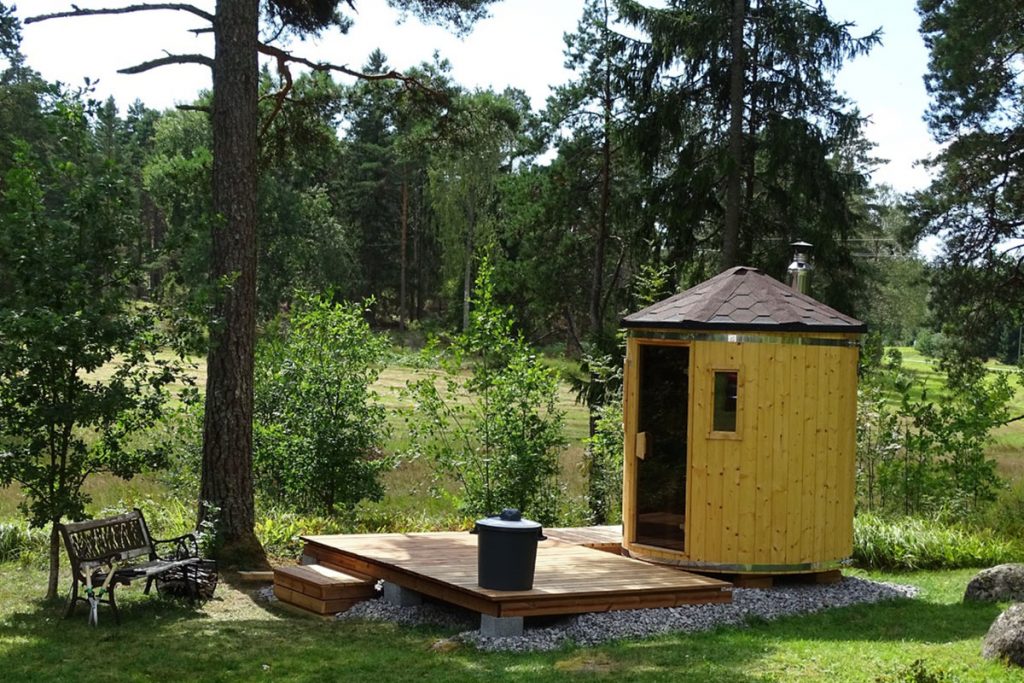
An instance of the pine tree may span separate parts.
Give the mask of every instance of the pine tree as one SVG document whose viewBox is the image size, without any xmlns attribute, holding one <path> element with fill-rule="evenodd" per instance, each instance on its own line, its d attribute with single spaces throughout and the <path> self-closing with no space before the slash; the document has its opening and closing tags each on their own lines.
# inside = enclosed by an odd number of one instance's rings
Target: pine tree
<svg viewBox="0 0 1024 683">
<path fill-rule="evenodd" d="M 1016 2 L 982 2 L 975 0 L 920 0 L 921 33 L 931 53 L 925 82 L 932 99 L 927 118 L 933 136 L 945 148 L 929 163 L 937 175 L 927 189 L 913 196 L 912 224 L 906 238 L 912 241 L 924 235 L 942 235 L 944 246 L 933 283 L 932 311 L 961 342 L 964 352 L 979 352 L 996 344 L 1001 321 L 1020 323 L 1024 299 L 1024 207 L 1020 200 L 1024 188 L 1024 115 L 1024 93 L 1020 88 L 1024 42 L 1024 8 Z"/>
</svg>

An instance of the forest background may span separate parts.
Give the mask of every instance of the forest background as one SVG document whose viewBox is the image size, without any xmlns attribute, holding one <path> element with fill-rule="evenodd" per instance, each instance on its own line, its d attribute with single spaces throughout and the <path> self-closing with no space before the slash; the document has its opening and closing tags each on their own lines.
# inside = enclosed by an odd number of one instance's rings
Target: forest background
<svg viewBox="0 0 1024 683">
<path fill-rule="evenodd" d="M 874 336 L 865 344 L 860 432 L 861 510 L 966 522 L 1010 537 L 1020 528 L 1019 441 L 1013 365 L 1020 361 L 1021 299 L 1016 83 L 1012 30 L 974 3 L 919 3 L 923 33 L 931 51 L 928 122 L 940 148 L 929 187 L 907 196 L 869 182 L 876 161 L 861 114 L 834 86 L 839 68 L 878 46 L 880 34 L 831 20 L 823 4 L 790 0 L 751 3 L 671 2 L 657 10 L 635 2 L 588 0 L 564 53 L 572 76 L 537 109 L 522 91 L 462 87 L 441 55 L 396 75 L 379 49 L 357 69 L 290 69 L 272 61 L 259 71 L 255 296 L 251 311 L 256 331 L 253 468 L 265 541 L 284 511 L 319 515 L 282 524 L 280 550 L 297 530 L 460 525 L 466 515 L 493 512 L 496 480 L 515 484 L 500 494 L 548 522 L 613 522 L 616 512 L 620 316 L 742 262 L 782 279 L 796 239 L 815 244 L 814 297 L 867 322 Z M 114 479 L 144 472 L 142 488 L 191 508 L 199 501 L 203 415 L 189 381 L 206 377 L 201 358 L 222 326 L 216 306 L 236 282 L 214 266 L 216 144 L 210 93 L 169 111 L 94 99 L 94 87 L 49 83 L 27 66 L 13 9 L 3 6 L 2 131 L 4 293 L 3 462 L 10 504 L 24 503 L 34 525 L 98 511 L 95 480 L 121 493 Z M 62 453 L 80 457 L 60 497 L 31 487 L 53 473 L 39 462 Z M 269 3 L 263 35 L 270 42 L 296 28 L 283 3 Z M 43 388 L 60 385 L 78 392 L 61 405 L 75 408 L 55 432 L 54 405 Z M 457 3 L 443 19 L 463 31 L 484 9 L 485 3 Z M 910 347 L 938 361 L 922 373 L 907 372 L 922 356 L 884 359 L 883 347 Z M 460 448 L 442 447 L 430 425 L 466 424 Z M 927 263 L 914 249 L 925 235 L 938 235 L 946 246 Z M 384 377 L 405 387 L 382 405 L 372 390 Z M 516 452 L 533 454 L 497 478 L 488 468 Z M 522 406 L 521 421 L 486 430 L 513 404 Z M 353 376 L 356 380 L 331 416 L 319 412 Z M 58 363 L 71 338 L 83 340 L 71 365 Z M 303 497 L 311 481 L 333 483 L 321 496 Z M 359 19 L 331 15 L 317 30 Z M 994 451 L 990 435 L 999 427 L 1009 434 Z M 409 2 L 413 12 L 449 5 Z M 294 368 L 320 368 L 320 375 L 299 376 Z M 990 373 L 981 363 L 991 357 L 1003 363 Z M 405 424 L 398 408 L 419 408 Z M 571 385 L 583 407 L 565 401 Z"/>
</svg>

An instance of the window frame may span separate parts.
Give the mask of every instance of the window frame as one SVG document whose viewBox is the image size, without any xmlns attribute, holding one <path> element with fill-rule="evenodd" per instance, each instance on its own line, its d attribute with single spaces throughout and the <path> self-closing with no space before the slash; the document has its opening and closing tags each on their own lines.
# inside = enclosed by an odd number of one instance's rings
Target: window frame
<svg viewBox="0 0 1024 683">
<path fill-rule="evenodd" d="M 740 367 L 709 367 L 709 381 L 711 401 L 709 407 L 707 438 L 721 440 L 742 440 L 742 414 L 743 374 Z M 724 374 L 732 373 L 736 375 L 736 394 L 735 429 L 731 431 L 715 430 L 716 382 L 716 378 L 719 373 Z"/>
</svg>

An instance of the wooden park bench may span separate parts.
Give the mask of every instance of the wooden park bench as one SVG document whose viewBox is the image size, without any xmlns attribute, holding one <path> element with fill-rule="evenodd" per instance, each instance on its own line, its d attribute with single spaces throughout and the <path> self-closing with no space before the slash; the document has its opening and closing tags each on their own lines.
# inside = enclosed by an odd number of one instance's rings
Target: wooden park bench
<svg viewBox="0 0 1024 683">
<path fill-rule="evenodd" d="M 71 615 L 79 601 L 90 604 L 89 623 L 96 625 L 98 618 L 98 604 L 109 604 L 118 625 L 120 620 L 114 594 L 117 584 L 127 585 L 137 579 L 146 578 L 144 593 L 148 594 L 155 581 L 159 591 L 186 595 L 191 601 L 211 597 L 217 578 L 215 562 L 200 557 L 196 535 L 191 533 L 172 539 L 160 540 L 151 537 L 142 512 L 136 508 L 131 512 L 113 517 L 59 525 L 71 565 L 72 581 L 64 613 L 65 618 Z M 78 595 L 81 585 L 84 596 Z"/>
</svg>

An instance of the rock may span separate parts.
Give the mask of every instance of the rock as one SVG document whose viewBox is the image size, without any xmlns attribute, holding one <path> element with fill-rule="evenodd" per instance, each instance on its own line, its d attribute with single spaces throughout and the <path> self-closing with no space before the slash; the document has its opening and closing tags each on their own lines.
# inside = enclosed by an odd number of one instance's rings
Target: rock
<svg viewBox="0 0 1024 683">
<path fill-rule="evenodd" d="M 1024 604 L 1019 603 L 1012 605 L 997 618 L 988 631 L 983 642 L 982 655 L 987 658 L 1003 660 L 1018 666 L 1024 667 Z"/>
<path fill-rule="evenodd" d="M 964 601 L 998 602 L 1003 601 L 1024 602 L 1024 564 L 1003 564 L 981 571 L 969 582 L 964 595 Z"/>
</svg>

